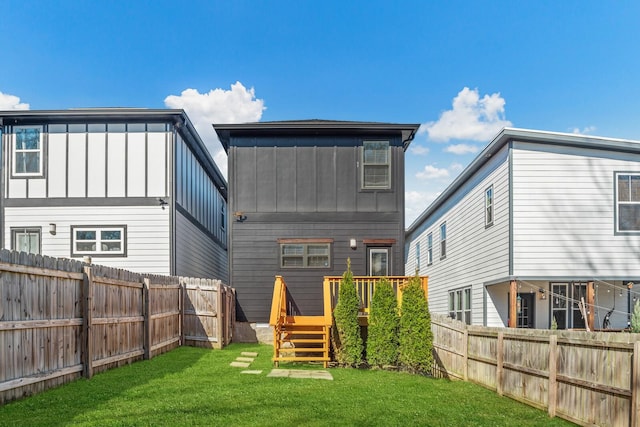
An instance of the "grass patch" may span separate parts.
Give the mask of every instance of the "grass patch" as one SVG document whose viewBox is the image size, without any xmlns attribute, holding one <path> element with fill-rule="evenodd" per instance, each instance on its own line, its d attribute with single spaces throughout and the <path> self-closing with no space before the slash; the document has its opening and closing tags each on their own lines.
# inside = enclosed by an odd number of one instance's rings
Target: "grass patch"
<svg viewBox="0 0 640 427">
<path fill-rule="evenodd" d="M 470 383 L 454 382 L 395 372 L 348 369 L 329 369 L 335 381 L 265 377 L 272 367 L 270 360 L 272 348 L 268 346 L 234 344 L 221 351 L 182 347 L 152 359 L 102 373 L 89 380 L 80 380 L 40 394 L 0 407 L 0 426 L 66 425 L 121 426 L 172 425 L 299 426 L 369 426 L 373 425 L 396 426 L 416 425 L 429 426 L 511 426 L 570 425 L 561 419 L 549 419 L 545 412 L 527 406 Z M 228 366 L 243 351 L 256 351 L 260 353 L 249 369 L 263 369 L 262 375 L 241 375 L 242 369 Z M 282 364 L 280 368 L 319 369 L 309 365 Z"/>
</svg>

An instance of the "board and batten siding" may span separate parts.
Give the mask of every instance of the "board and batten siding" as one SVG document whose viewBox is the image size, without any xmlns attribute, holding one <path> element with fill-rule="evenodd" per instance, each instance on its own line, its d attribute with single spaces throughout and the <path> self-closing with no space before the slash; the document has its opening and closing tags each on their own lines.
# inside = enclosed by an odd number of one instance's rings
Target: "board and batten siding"
<svg viewBox="0 0 640 427">
<path fill-rule="evenodd" d="M 14 135 L 10 133 L 6 135 L 7 148 L 5 166 L 9 172 L 5 174 L 5 195 L 6 199 L 27 198 L 74 198 L 97 197 L 166 197 L 168 193 L 168 150 L 171 143 L 171 133 L 163 131 L 137 131 L 143 124 L 138 124 L 135 131 L 124 132 L 107 131 L 105 125 L 100 125 L 105 131 L 87 131 L 92 125 L 69 125 L 69 131 L 60 131 L 62 125 L 48 125 L 43 126 L 44 164 L 44 177 L 11 178 L 11 153 Z M 126 125 L 122 124 L 117 127 L 124 129 Z M 48 128 L 56 130 L 48 133 Z"/>
<path fill-rule="evenodd" d="M 640 276 L 640 255 L 637 235 L 616 235 L 614 231 L 615 221 L 615 189 L 614 172 L 640 172 L 640 156 L 628 153 L 573 148 L 518 142 L 513 142 L 513 275 L 525 277 L 591 278 L 598 277 L 616 278 L 635 277 Z"/>
<path fill-rule="evenodd" d="M 5 207 L 4 212 L 5 231 L 4 240 L 10 245 L 12 228 L 37 227 L 41 228 L 42 252 L 52 257 L 71 258 L 71 226 L 89 225 L 94 226 L 126 225 L 126 257 L 102 257 L 92 254 L 92 262 L 94 263 L 141 273 L 165 275 L 170 275 L 169 210 L 164 210 L 157 206 L 50 206 L 46 207 Z M 56 224 L 56 235 L 49 234 L 49 226 L 52 223 Z"/>
<path fill-rule="evenodd" d="M 238 147 L 234 146 L 230 147 L 231 170 L 235 175 L 229 179 L 234 183 L 232 190 L 234 211 L 253 212 L 402 212 L 404 205 L 404 155 L 402 146 L 391 146 L 391 188 L 387 190 L 361 190 L 361 171 L 362 141 L 369 138 L 347 138 L 356 146 L 320 146 Z M 336 141 L 321 139 L 318 144 L 328 144 Z M 388 140 L 393 138 L 370 138 L 372 140 Z"/>
<path fill-rule="evenodd" d="M 229 278 L 228 271 L 228 253 L 226 249 L 226 243 L 224 246 L 218 243 L 206 232 L 191 221 L 182 213 L 176 212 L 176 276 L 192 277 L 213 278 L 221 280 L 224 283 L 228 283 Z"/>
<path fill-rule="evenodd" d="M 484 284 L 507 276 L 509 272 L 509 174 L 508 147 L 503 147 L 456 192 L 406 239 L 408 251 L 405 266 L 405 274 L 410 275 L 415 274 L 416 264 L 416 244 L 420 243 L 420 274 L 429 276 L 429 304 L 432 312 L 448 315 L 448 295 L 450 290 L 472 287 L 472 324 L 480 324 L 484 323 Z M 494 202 L 494 222 L 490 227 L 485 227 L 485 190 L 493 184 Z M 502 325 L 496 307 L 487 299 L 487 325 Z M 446 257 L 441 259 L 440 225 L 446 221 Z M 433 239 L 433 265 L 427 265 L 427 237 L 430 232 Z"/>
</svg>

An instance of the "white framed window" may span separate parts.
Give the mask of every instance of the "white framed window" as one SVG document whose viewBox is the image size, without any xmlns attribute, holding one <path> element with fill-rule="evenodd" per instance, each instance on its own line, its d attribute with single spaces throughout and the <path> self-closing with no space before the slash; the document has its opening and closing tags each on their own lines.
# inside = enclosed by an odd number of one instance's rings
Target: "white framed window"
<svg viewBox="0 0 640 427">
<path fill-rule="evenodd" d="M 87 255 L 91 255 L 113 257 L 122 257 L 126 256 L 126 236 L 127 228 L 124 224 L 117 226 L 71 226 L 72 244 L 71 257 L 77 257 Z"/>
<path fill-rule="evenodd" d="M 362 189 L 387 189 L 391 188 L 391 164 L 390 159 L 391 155 L 389 141 L 364 141 L 362 153 Z"/>
<path fill-rule="evenodd" d="M 470 325 L 471 323 L 471 287 L 466 287 L 466 288 L 449 291 L 449 317 L 458 320 Z"/>
<path fill-rule="evenodd" d="M 330 243 L 308 243 L 280 243 L 280 264 L 281 268 L 330 268 Z"/>
<path fill-rule="evenodd" d="M 390 268 L 390 248 L 386 247 L 379 247 L 377 248 L 368 248 L 368 256 L 369 272 L 369 276 L 389 276 Z"/>
<path fill-rule="evenodd" d="M 430 233 L 427 236 L 427 265 L 431 265 L 433 262 L 433 235 L 434 234 Z"/>
<path fill-rule="evenodd" d="M 492 226 L 494 219 L 494 203 L 493 184 L 485 190 L 485 226 Z"/>
<path fill-rule="evenodd" d="M 42 231 L 40 227 L 26 227 L 24 228 L 11 228 L 11 244 L 12 250 L 36 254 L 41 254 L 41 235 Z"/>
<path fill-rule="evenodd" d="M 416 270 L 419 271 L 420 269 L 420 255 L 421 257 L 420 250 L 420 242 L 418 242 L 417 241 L 415 250 L 416 256 Z"/>
<path fill-rule="evenodd" d="M 43 175 L 43 130 L 42 126 L 15 126 L 13 135 L 12 166 L 12 175 L 15 177 L 30 177 Z"/>
<path fill-rule="evenodd" d="M 445 222 L 440 225 L 440 259 L 442 259 L 446 258 L 447 253 L 446 248 L 446 240 L 447 236 L 446 229 L 446 222 Z"/>
<path fill-rule="evenodd" d="M 615 173 L 616 190 L 615 194 L 616 222 L 616 232 L 625 233 L 640 232 L 640 173 Z"/>
</svg>

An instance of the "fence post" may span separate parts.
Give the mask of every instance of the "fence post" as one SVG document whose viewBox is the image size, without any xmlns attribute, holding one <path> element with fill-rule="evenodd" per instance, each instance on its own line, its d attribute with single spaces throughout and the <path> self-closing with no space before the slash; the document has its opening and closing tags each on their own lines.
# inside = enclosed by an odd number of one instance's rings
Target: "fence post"
<svg viewBox="0 0 640 427">
<path fill-rule="evenodd" d="M 549 338 L 549 350 L 548 373 L 548 394 L 547 398 L 548 404 L 548 413 L 551 418 L 556 417 L 557 393 L 557 382 L 556 378 L 557 370 L 557 335 L 551 335 Z"/>
<path fill-rule="evenodd" d="M 497 393 L 501 396 L 503 395 L 503 365 L 504 343 L 504 332 L 498 332 L 497 353 L 496 384 L 496 389 Z"/>
<path fill-rule="evenodd" d="M 144 342 L 143 346 L 144 350 L 144 359 L 146 360 L 150 359 L 151 355 L 151 319 L 150 306 L 151 308 L 150 299 L 150 280 L 146 276 L 143 280 L 143 287 L 142 291 L 144 320 L 143 324 L 144 330 Z"/>
<path fill-rule="evenodd" d="M 634 344 L 631 388 L 632 399 L 631 406 L 631 426 L 638 426 L 640 423 L 640 394 L 638 389 L 640 386 L 640 341 L 635 341 Z"/>
<path fill-rule="evenodd" d="M 465 325 L 464 335 L 463 340 L 463 359 L 464 357 L 463 364 L 463 375 L 464 381 L 468 381 L 468 343 L 469 337 L 468 330 Z"/>
<path fill-rule="evenodd" d="M 94 290 L 92 272 L 91 267 L 85 265 L 84 269 L 83 288 L 83 344 L 83 376 L 89 379 L 93 376 L 93 368 L 92 364 L 93 360 L 93 336 L 92 332 L 93 304 L 93 296 Z"/>
<path fill-rule="evenodd" d="M 223 330 L 224 326 L 223 305 L 222 300 L 223 294 L 222 283 L 218 281 L 217 288 L 216 314 L 217 322 L 217 329 L 216 333 L 217 337 L 217 342 L 220 349 L 224 347 L 223 338 L 224 337 Z"/>
<path fill-rule="evenodd" d="M 184 329 L 184 319 L 185 303 L 186 291 L 184 278 L 180 276 L 179 281 L 179 286 L 180 284 L 179 290 L 180 294 L 179 299 L 179 326 L 180 342 L 180 346 L 185 346 Z"/>
</svg>

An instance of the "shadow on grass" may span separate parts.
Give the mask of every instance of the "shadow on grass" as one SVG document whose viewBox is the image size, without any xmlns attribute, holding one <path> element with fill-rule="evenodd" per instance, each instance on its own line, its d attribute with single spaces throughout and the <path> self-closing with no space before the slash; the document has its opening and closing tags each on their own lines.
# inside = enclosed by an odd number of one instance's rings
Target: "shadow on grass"
<svg viewBox="0 0 640 427">
<path fill-rule="evenodd" d="M 108 409 L 110 401 L 134 401 L 143 396 L 151 397 L 164 379 L 185 373 L 210 351 L 218 351 L 188 347 L 180 347 L 167 353 L 158 356 L 150 360 L 140 361 L 97 374 L 89 380 L 83 378 L 39 394 L 0 406 L 0 426 L 42 425 L 55 426 L 67 425 L 75 420 L 82 420 L 84 412 L 100 412 L 100 408 Z"/>
</svg>

